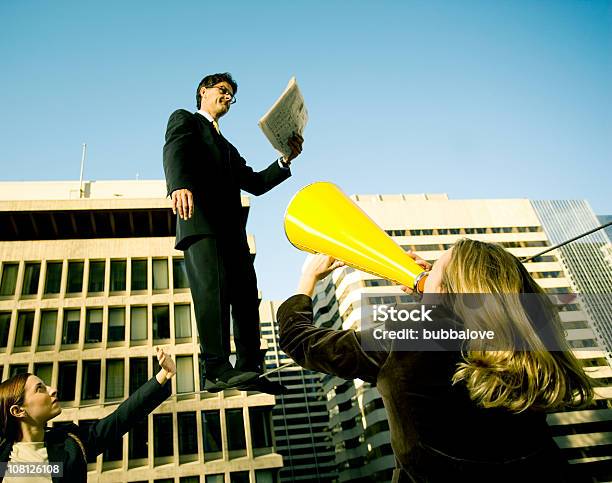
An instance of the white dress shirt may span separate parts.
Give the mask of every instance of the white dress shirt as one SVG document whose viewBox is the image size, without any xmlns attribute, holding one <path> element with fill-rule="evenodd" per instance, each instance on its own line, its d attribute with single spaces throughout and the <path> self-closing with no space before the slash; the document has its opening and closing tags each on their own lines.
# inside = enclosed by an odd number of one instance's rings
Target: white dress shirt
<svg viewBox="0 0 612 483">
<path fill-rule="evenodd" d="M 43 442 L 14 442 L 10 455 L 9 462 L 20 463 L 49 463 L 47 450 Z M 12 476 L 7 473 L 3 479 L 4 483 L 33 483 L 52 483 L 52 479 L 50 475 L 46 475 Z"/>
</svg>

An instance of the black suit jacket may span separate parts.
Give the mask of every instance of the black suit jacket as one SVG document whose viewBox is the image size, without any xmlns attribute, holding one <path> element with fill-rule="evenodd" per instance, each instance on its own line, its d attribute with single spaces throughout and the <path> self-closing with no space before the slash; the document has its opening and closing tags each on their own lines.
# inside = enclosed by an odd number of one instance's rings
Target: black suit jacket
<svg viewBox="0 0 612 483">
<path fill-rule="evenodd" d="M 87 482 L 87 463 L 85 455 L 92 458 L 102 453 L 107 447 L 114 444 L 140 420 L 146 416 L 171 395 L 171 384 L 168 380 L 162 387 L 154 376 L 136 391 L 112 413 L 89 427 L 86 431 L 76 425 L 59 428 L 52 428 L 45 432 L 45 445 L 47 449 L 49 464 L 63 462 L 63 477 L 52 477 L 54 483 L 69 482 Z M 9 460 L 14 441 L 3 441 L 0 445 L 0 461 L 5 463 Z"/>
<path fill-rule="evenodd" d="M 255 195 L 263 194 L 290 176 L 290 170 L 281 168 L 276 161 L 263 171 L 255 172 L 248 166 L 235 147 L 214 129 L 212 123 L 199 113 L 191 113 L 182 109 L 174 112 L 169 118 L 163 152 L 163 159 L 168 195 L 178 189 L 186 188 L 192 192 L 194 199 L 194 210 L 192 218 L 186 221 L 177 216 L 176 242 L 175 247 L 181 250 L 187 249 L 191 240 L 203 235 L 226 235 L 230 237 L 244 237 L 246 221 L 241 207 L 240 189 Z"/>
</svg>

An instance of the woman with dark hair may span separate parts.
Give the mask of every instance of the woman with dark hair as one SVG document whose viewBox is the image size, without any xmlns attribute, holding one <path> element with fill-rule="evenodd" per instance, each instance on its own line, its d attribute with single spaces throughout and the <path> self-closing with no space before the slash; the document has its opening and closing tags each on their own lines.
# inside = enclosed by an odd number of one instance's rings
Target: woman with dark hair
<svg viewBox="0 0 612 483">
<path fill-rule="evenodd" d="M 40 482 L 87 482 L 87 458 L 94 458 L 119 439 L 139 421 L 161 404 L 171 393 L 170 380 L 176 372 L 175 362 L 162 349 L 156 348 L 160 370 L 156 375 L 137 390 L 112 413 L 89 427 L 86 431 L 73 424 L 67 427 L 46 429 L 47 422 L 61 413 L 56 389 L 47 386 L 39 377 L 28 373 L 18 374 L 0 384 L 0 462 L 10 462 L 15 467 L 36 463 L 47 468 L 60 465 L 63 476 L 58 477 L 55 468 L 51 475 L 37 475 L 32 473 L 24 479 L 24 473 L 5 471 L 3 483 Z"/>
<path fill-rule="evenodd" d="M 500 334 L 501 340 L 487 348 L 481 341 L 467 343 L 458 349 L 442 351 L 416 350 L 394 350 L 396 341 L 371 351 L 366 342 L 371 334 L 352 330 L 333 330 L 314 326 L 311 297 L 316 283 L 342 264 L 324 255 L 318 255 L 304 268 L 297 294 L 282 303 L 277 315 L 280 326 L 280 344 L 284 351 L 303 367 L 349 379 L 359 378 L 376 386 L 382 397 L 388 416 L 392 447 L 397 461 L 393 482 L 483 482 L 536 481 L 572 481 L 567 463 L 561 456 L 546 422 L 546 411 L 588 405 L 594 398 L 592 385 L 563 338 L 558 314 L 543 296 L 543 292 L 518 260 L 499 245 L 464 239 L 443 254 L 433 266 L 413 255 L 422 268 L 431 269 L 425 285 L 425 297 L 434 295 L 450 304 L 438 308 L 439 322 Z M 525 293 L 541 295 L 541 307 L 550 322 L 546 328 L 539 327 L 521 301 Z M 478 307 L 468 304 L 458 294 L 478 294 L 484 305 Z M 555 350 L 549 350 L 543 339 L 554 342 Z M 511 345 L 516 339 L 521 341 L 520 351 Z"/>
</svg>

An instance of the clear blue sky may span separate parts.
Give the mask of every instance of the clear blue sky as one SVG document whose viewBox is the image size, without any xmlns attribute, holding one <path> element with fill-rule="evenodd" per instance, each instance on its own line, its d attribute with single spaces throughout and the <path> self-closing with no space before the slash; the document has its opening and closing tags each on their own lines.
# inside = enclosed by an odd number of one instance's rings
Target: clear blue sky
<svg viewBox="0 0 612 483">
<path fill-rule="evenodd" d="M 265 196 L 253 199 L 248 230 L 256 236 L 258 252 L 256 266 L 264 297 L 278 299 L 291 295 L 303 256 L 285 240 L 281 221 L 287 201 L 301 186 L 316 180 L 333 180 L 348 193 L 447 192 L 451 198 L 484 198 L 587 199 L 598 214 L 611 214 L 610 177 L 612 162 L 612 2 L 603 0 L 497 1 L 297 1 L 291 2 L 115 1 L 91 2 L 8 0 L 0 1 L 0 163 L 3 180 L 78 180 L 81 142 L 89 145 L 85 179 L 163 179 L 161 152 L 167 116 L 178 107 L 193 109 L 195 86 L 204 74 L 229 70 L 239 82 L 238 101 L 221 123 L 222 130 L 254 168 L 264 168 L 276 155 L 256 125 L 259 118 L 282 91 L 291 75 L 298 77 L 310 114 L 303 155 L 294 162 L 293 177 Z"/>
</svg>

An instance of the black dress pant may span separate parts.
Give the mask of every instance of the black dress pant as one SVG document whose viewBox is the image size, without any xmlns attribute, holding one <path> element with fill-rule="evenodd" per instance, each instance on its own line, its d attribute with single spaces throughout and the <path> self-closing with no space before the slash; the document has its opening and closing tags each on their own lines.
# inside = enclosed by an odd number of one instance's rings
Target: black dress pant
<svg viewBox="0 0 612 483">
<path fill-rule="evenodd" d="M 260 351 L 259 302 L 256 277 L 246 237 L 239 237 L 230 241 L 216 236 L 207 236 L 195 240 L 185 251 L 185 265 L 194 304 L 194 309 L 203 359 L 208 370 L 228 363 L 230 354 L 230 306 L 233 323 L 233 332 L 236 349 L 236 368 L 244 370 L 255 368 L 263 363 L 263 356 Z"/>
</svg>

